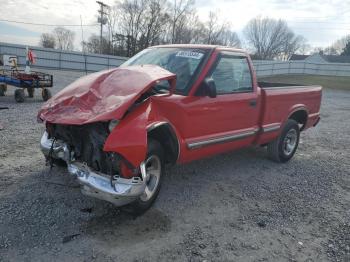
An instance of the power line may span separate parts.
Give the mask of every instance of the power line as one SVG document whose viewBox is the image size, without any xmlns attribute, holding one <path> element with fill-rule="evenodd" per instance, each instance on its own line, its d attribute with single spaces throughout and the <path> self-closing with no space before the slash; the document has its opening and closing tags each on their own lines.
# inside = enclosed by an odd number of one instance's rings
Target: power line
<svg viewBox="0 0 350 262">
<path fill-rule="evenodd" d="M 17 21 L 4 19 L 0 19 L 0 22 L 7 22 L 12 23 L 25 24 L 39 26 L 52 26 L 59 27 L 57 26 L 67 27 L 71 26 L 73 27 L 78 26 L 76 27 L 85 26 L 96 26 L 99 24 L 88 24 L 84 25 L 76 24 L 51 24 L 35 23 L 29 22 Z"/>
<path fill-rule="evenodd" d="M 350 31 L 350 28 L 341 28 L 337 27 L 336 29 L 336 27 L 332 28 L 325 28 L 319 27 L 315 28 L 299 27 L 291 27 L 292 29 L 303 30 L 315 30 L 313 31 L 318 30 L 316 31 L 321 30 L 335 30 Z"/>
<path fill-rule="evenodd" d="M 350 22 L 346 23 L 347 22 L 334 22 L 318 21 L 299 21 L 287 20 L 289 24 L 290 23 L 307 24 L 323 24 L 338 25 L 336 24 L 343 25 L 350 25 Z"/>
<path fill-rule="evenodd" d="M 100 52 L 102 55 L 102 48 L 103 50 L 102 43 L 102 37 L 103 25 L 106 24 L 105 14 L 106 16 L 107 14 L 104 10 L 104 8 L 109 8 L 109 6 L 100 1 L 96 1 L 100 6 L 100 10 L 97 11 L 100 13 L 100 18 L 99 16 L 98 21 L 100 24 Z"/>
<path fill-rule="evenodd" d="M 344 15 L 350 12 L 350 9 L 345 9 L 347 10 L 344 10 L 341 12 L 334 15 L 319 17 L 296 17 L 292 19 L 324 19 L 335 18 L 339 18 L 339 17 Z"/>
</svg>

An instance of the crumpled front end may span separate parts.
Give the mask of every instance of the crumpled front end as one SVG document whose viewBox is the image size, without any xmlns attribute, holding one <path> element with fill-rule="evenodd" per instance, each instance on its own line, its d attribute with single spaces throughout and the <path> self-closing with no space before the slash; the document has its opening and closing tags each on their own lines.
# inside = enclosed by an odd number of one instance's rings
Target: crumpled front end
<svg viewBox="0 0 350 262">
<path fill-rule="evenodd" d="M 106 121 L 113 119 L 122 119 L 133 104 L 144 94 L 151 89 L 158 82 L 164 80 L 169 81 L 172 91 L 175 87 L 176 83 L 176 75 L 158 66 L 152 65 L 143 65 L 139 66 L 132 66 L 116 68 L 87 75 L 75 81 L 55 95 L 42 106 L 38 113 L 37 117 L 39 122 L 44 122 L 75 125 L 82 125 Z"/>
<path fill-rule="evenodd" d="M 112 152 L 107 152 L 103 151 L 103 146 L 109 134 L 106 123 L 96 123 L 92 124 L 79 126 L 65 125 L 48 125 L 48 131 L 44 133 L 41 139 L 41 149 L 43 153 L 48 161 L 59 159 L 66 162 L 69 173 L 77 178 L 77 180 L 81 186 L 81 190 L 83 194 L 110 202 L 117 206 L 122 206 L 132 202 L 142 195 L 145 190 L 145 169 L 142 162 L 139 168 L 133 172 L 139 171 L 141 175 L 130 175 L 127 177 L 121 173 L 121 167 L 125 167 L 126 163 L 122 156 Z"/>
<path fill-rule="evenodd" d="M 108 201 L 118 206 L 127 204 L 143 194 L 145 189 L 143 165 L 147 151 L 147 123 L 155 114 L 151 101 L 153 95 L 168 95 L 172 93 L 159 94 L 152 89 L 159 81 L 168 80 L 170 85 L 170 91 L 174 89 L 176 84 L 176 75 L 160 67 L 152 65 L 141 65 L 117 68 L 92 74 L 77 80 L 58 93 L 41 108 L 38 114 L 38 120 L 46 124 L 47 130 L 41 140 L 41 148 L 48 161 L 58 159 L 63 160 L 67 163 L 69 172 L 77 178 L 82 187 L 82 193 Z M 109 125 L 111 121 L 117 122 L 118 126 L 110 130 Z"/>
</svg>

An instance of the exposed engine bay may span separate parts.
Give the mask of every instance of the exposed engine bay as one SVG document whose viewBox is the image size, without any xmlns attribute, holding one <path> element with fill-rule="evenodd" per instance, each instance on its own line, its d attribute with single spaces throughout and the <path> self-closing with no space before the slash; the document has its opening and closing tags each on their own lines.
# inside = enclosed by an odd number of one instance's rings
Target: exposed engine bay
<svg viewBox="0 0 350 262">
<path fill-rule="evenodd" d="M 47 130 L 50 138 L 64 141 L 69 147 L 70 152 L 74 152 L 73 158 L 85 164 L 96 171 L 104 173 L 112 176 L 119 174 L 119 159 L 117 154 L 102 151 L 104 144 L 109 134 L 108 126 L 108 122 L 99 122 L 95 123 L 82 125 L 72 125 L 50 124 L 47 125 Z"/>
</svg>

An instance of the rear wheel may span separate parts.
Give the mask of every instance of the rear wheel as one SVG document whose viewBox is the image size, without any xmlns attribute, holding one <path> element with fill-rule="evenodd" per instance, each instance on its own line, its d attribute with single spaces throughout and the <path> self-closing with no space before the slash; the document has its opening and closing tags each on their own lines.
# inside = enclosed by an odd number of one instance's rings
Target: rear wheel
<svg viewBox="0 0 350 262">
<path fill-rule="evenodd" d="M 299 143 L 300 131 L 298 124 L 295 120 L 288 119 L 279 137 L 275 140 L 269 143 L 267 147 L 268 154 L 270 159 L 276 162 L 284 163 L 288 161 L 292 158 L 296 151 Z"/>
<path fill-rule="evenodd" d="M 25 94 L 23 89 L 16 89 L 15 92 L 15 101 L 19 103 L 23 103 L 25 100 Z"/>
<path fill-rule="evenodd" d="M 33 87 L 28 87 L 27 89 L 28 95 L 31 99 L 32 98 L 34 97 L 34 93 L 35 89 Z"/>
<path fill-rule="evenodd" d="M 7 85 L 4 83 L 0 83 L 0 96 L 5 96 L 5 94 L 7 90 Z"/>
<path fill-rule="evenodd" d="M 52 95 L 51 94 L 50 90 L 46 88 L 42 89 L 42 97 L 44 101 L 46 101 L 50 99 Z"/>
<path fill-rule="evenodd" d="M 134 214 L 138 215 L 143 213 L 150 208 L 153 203 L 159 194 L 163 172 L 164 167 L 163 150 L 162 146 L 158 141 L 153 139 L 149 139 L 148 144 L 148 149 L 147 156 L 145 161 L 146 173 L 146 187 L 144 192 L 136 201 L 129 205 L 130 209 L 127 210 L 130 211 Z"/>
</svg>

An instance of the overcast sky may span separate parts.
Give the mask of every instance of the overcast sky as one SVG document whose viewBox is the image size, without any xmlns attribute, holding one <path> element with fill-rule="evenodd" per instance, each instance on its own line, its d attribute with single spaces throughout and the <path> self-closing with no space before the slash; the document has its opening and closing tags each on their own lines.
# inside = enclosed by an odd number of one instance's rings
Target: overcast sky
<svg viewBox="0 0 350 262">
<path fill-rule="evenodd" d="M 328 46 L 338 39 L 345 35 L 350 34 L 350 0 L 264 0 L 196 0 L 196 6 L 199 16 L 202 21 L 206 21 L 209 11 L 218 11 L 220 15 L 221 19 L 231 23 L 233 28 L 242 38 L 242 30 L 247 22 L 252 18 L 259 15 L 277 18 L 281 18 L 286 20 L 295 33 L 303 35 L 312 46 L 317 46 L 324 47 Z M 96 24 L 96 11 L 99 7 L 94 0 L 0 0 L 1 11 L 0 20 L 11 20 L 36 23 L 53 24 L 80 24 L 80 14 L 84 24 Z M 33 45 L 38 45 L 40 34 L 44 32 L 49 32 L 55 27 L 26 25 L 0 21 L 0 42 L 6 42 Z M 93 26 L 91 27 L 84 27 L 84 37 L 86 40 L 91 33 L 99 33 L 99 26 Z M 76 49 L 80 49 L 79 44 L 82 38 L 80 27 L 68 27 L 76 32 Z M 115 0 L 103 0 L 107 4 L 112 5 Z"/>
</svg>

